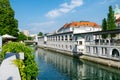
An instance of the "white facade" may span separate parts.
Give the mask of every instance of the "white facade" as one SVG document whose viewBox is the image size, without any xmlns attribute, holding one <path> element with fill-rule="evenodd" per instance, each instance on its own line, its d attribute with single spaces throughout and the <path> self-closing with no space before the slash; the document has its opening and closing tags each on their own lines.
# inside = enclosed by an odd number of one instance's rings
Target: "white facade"
<svg viewBox="0 0 120 80">
<path fill-rule="evenodd" d="M 116 18 L 116 23 L 117 29 L 120 29 L 120 16 L 117 20 Z"/>
<path fill-rule="evenodd" d="M 24 30 L 23 32 L 25 36 L 26 34 L 27 38 L 30 34 L 28 30 Z"/>
<path fill-rule="evenodd" d="M 83 33 L 96 31 L 100 31 L 101 29 L 102 28 L 97 28 L 90 26 L 82 26 L 80 27 L 76 27 L 73 29 L 74 33 Z"/>
<path fill-rule="evenodd" d="M 105 58 L 115 60 L 120 60 L 120 40 L 117 36 L 112 38 L 111 40 L 110 35 L 111 34 L 115 34 L 119 35 L 120 34 L 120 30 L 118 29 L 114 30 L 108 31 L 102 31 L 91 33 L 93 32 L 89 33 L 83 34 L 85 37 L 85 53 L 84 54 L 92 56 Z M 106 35 L 107 33 L 108 37 L 106 39 L 102 38 L 102 35 Z"/>
<path fill-rule="evenodd" d="M 79 53 L 83 53 L 85 48 L 85 41 L 83 36 L 78 37 L 74 34 L 79 34 L 88 32 L 99 31 L 101 30 L 100 26 L 93 22 L 83 21 L 81 22 L 73 22 L 69 24 L 68 23 L 66 24 L 62 27 L 55 33 L 51 34 L 47 34 L 47 35 L 43 37 L 39 37 L 38 41 L 38 45 L 42 45 L 43 46 L 52 48 L 61 50 L 70 52 Z"/>
<path fill-rule="evenodd" d="M 114 12 L 115 19 L 118 19 L 120 16 L 120 9 L 118 5 L 116 3 L 115 7 Z"/>
<path fill-rule="evenodd" d="M 45 36 L 44 38 L 42 37 L 39 38 L 39 44 L 38 42 L 39 45 L 43 44 L 44 46 L 56 49 L 69 51 L 72 52 L 73 50 L 74 43 L 73 39 L 73 35 L 72 32 L 68 32 L 70 33 L 55 34 Z"/>
<path fill-rule="evenodd" d="M 86 21 L 82 21 L 80 22 L 73 22 L 69 24 L 68 23 L 63 26 L 63 27 L 58 30 L 58 33 L 61 33 L 73 31 L 74 35 L 76 33 L 83 33 L 96 31 L 100 31 L 101 30 L 100 26 L 93 22 Z"/>
</svg>

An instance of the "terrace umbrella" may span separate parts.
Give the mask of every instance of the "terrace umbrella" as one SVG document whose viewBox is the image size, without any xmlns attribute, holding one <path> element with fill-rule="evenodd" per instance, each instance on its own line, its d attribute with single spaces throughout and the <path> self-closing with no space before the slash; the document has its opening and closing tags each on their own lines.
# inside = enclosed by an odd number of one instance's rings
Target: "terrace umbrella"
<svg viewBox="0 0 120 80">
<path fill-rule="evenodd" d="M 2 36 L 2 38 L 3 44 L 9 41 L 15 41 L 17 38 L 13 36 L 6 34 Z"/>
<path fill-rule="evenodd" d="M 2 36 L 2 38 L 7 39 L 16 39 L 16 37 L 6 34 Z"/>
</svg>

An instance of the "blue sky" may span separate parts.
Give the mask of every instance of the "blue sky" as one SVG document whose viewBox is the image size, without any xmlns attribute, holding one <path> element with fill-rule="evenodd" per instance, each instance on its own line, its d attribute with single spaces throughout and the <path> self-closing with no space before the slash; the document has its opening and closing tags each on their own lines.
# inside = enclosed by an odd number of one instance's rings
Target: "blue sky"
<svg viewBox="0 0 120 80">
<path fill-rule="evenodd" d="M 11 5 L 13 9 L 15 12 L 15 17 L 18 21 L 19 25 L 19 29 L 22 30 L 29 30 L 31 34 L 38 34 L 40 32 L 46 33 L 55 31 L 56 30 L 63 26 L 66 22 L 79 21 L 88 21 L 95 22 L 100 25 L 101 25 L 101 23 L 102 19 L 106 17 L 108 12 L 108 8 L 111 4 L 114 9 L 115 4 L 118 4 L 120 7 L 120 0 L 10 0 Z"/>
</svg>

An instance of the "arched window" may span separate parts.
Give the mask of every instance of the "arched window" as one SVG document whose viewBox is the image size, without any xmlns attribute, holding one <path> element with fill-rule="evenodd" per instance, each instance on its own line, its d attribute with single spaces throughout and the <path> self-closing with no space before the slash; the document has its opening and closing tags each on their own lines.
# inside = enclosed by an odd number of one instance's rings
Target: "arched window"
<svg viewBox="0 0 120 80">
<path fill-rule="evenodd" d="M 119 51 L 117 49 L 113 49 L 112 53 L 112 57 L 117 57 L 118 59 L 119 55 Z"/>
</svg>

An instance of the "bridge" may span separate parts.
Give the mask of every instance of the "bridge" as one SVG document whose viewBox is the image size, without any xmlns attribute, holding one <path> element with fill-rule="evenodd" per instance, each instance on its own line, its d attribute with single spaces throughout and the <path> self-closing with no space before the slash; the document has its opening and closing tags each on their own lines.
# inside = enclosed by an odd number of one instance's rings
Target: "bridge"
<svg viewBox="0 0 120 80">
<path fill-rule="evenodd" d="M 37 44 L 37 42 L 32 40 L 25 40 L 25 42 L 24 40 L 25 44 Z"/>
</svg>

